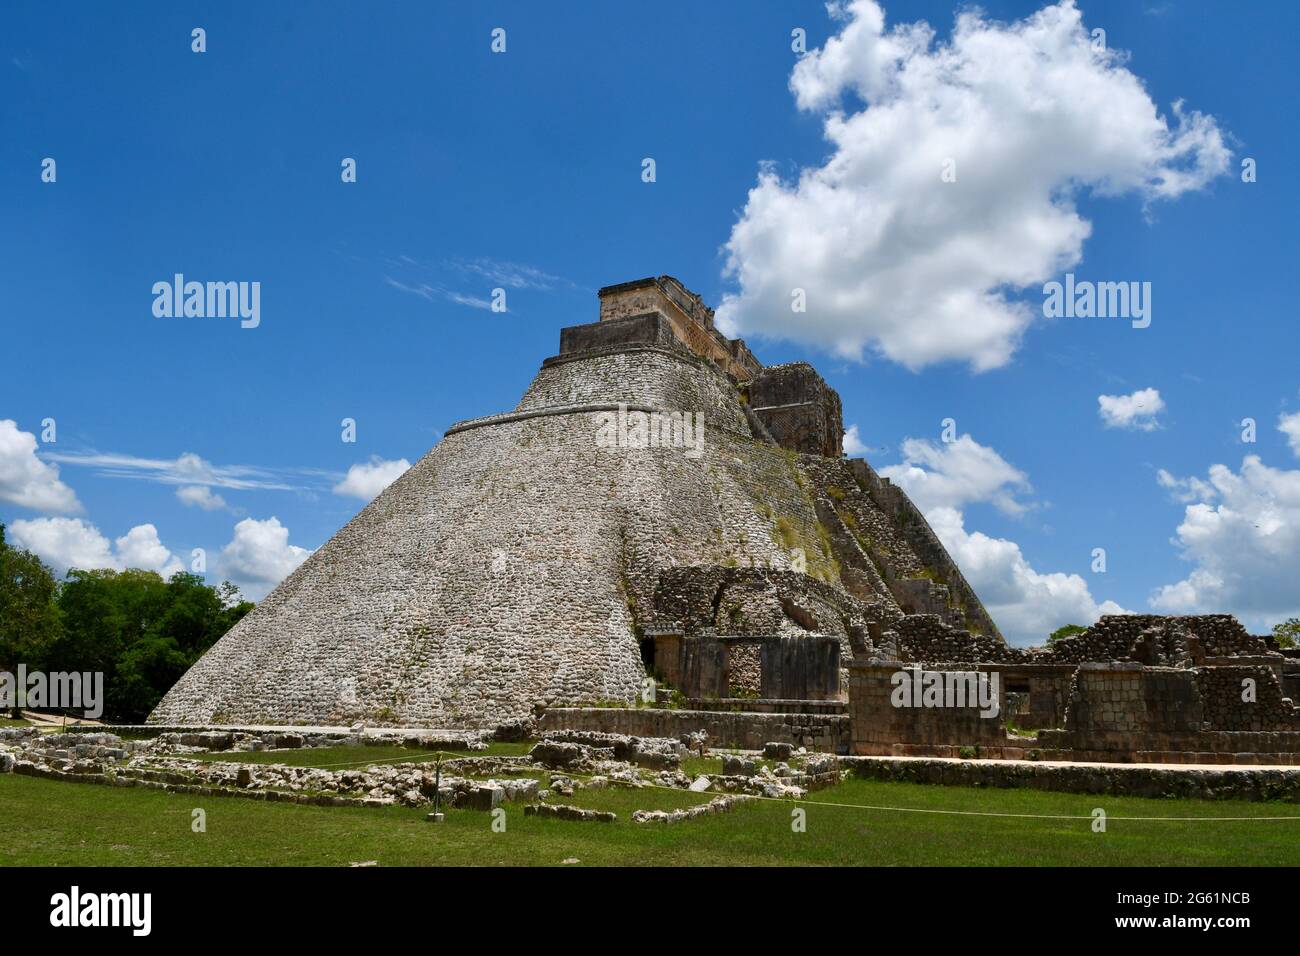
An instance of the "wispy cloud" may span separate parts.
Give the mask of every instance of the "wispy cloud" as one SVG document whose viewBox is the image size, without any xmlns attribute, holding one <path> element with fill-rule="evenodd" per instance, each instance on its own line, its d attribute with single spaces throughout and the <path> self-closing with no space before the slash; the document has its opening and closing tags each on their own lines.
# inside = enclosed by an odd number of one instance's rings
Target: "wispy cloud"
<svg viewBox="0 0 1300 956">
<path fill-rule="evenodd" d="M 546 272 L 530 265 L 484 258 L 469 260 L 454 260 L 449 264 L 464 273 L 480 276 L 502 287 L 517 289 L 529 289 L 549 291 L 559 288 L 576 288 L 575 284 L 569 280 Z"/>
<path fill-rule="evenodd" d="M 434 301 L 440 298 L 461 305 L 487 310 L 491 308 L 490 300 L 476 297 L 437 286 L 421 283 L 417 285 L 408 285 L 385 274 L 385 280 L 387 284 L 402 291 L 417 295 L 429 301 Z"/>
<path fill-rule="evenodd" d="M 392 287 L 432 302 L 443 301 L 483 310 L 491 310 L 490 290 L 499 288 L 514 291 L 549 292 L 578 290 L 582 288 L 570 280 L 528 264 L 485 257 L 436 261 L 424 261 L 406 254 L 380 256 L 379 260 L 384 268 L 384 281 Z M 467 286 L 474 286 L 474 292 L 461 291 Z"/>
<path fill-rule="evenodd" d="M 91 452 L 48 452 L 44 457 L 63 465 L 92 468 L 98 476 L 139 479 L 172 485 L 192 487 L 212 487 L 236 490 L 304 491 L 338 481 L 341 476 L 337 473 L 316 469 L 275 469 L 246 465 L 215 465 L 189 451 L 173 459 L 153 459 L 126 454 Z"/>
</svg>

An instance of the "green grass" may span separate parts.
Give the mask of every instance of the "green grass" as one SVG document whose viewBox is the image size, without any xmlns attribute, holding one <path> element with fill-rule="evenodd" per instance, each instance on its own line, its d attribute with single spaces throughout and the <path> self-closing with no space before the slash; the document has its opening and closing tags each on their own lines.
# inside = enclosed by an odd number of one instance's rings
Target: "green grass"
<svg viewBox="0 0 1300 956">
<path fill-rule="evenodd" d="M 571 857 L 586 865 L 1073 865 L 1295 865 L 1300 862 L 1300 805 L 1112 798 L 1020 790 L 990 790 L 855 780 L 816 794 L 800 806 L 807 814 L 806 833 L 791 832 L 793 803 L 758 800 L 731 811 L 669 826 L 632 824 L 632 809 L 664 809 L 707 801 L 712 794 L 621 788 L 581 792 L 552 801 L 615 811 L 620 817 L 613 825 L 525 817 L 519 805 L 508 806 L 506 833 L 492 833 L 489 814 L 465 810 L 450 810 L 443 825 L 424 823 L 425 810 L 401 808 L 331 808 L 262 803 L 234 797 L 205 798 L 150 790 L 64 783 L 9 774 L 0 777 L 0 865 L 339 865 L 376 859 L 381 865 L 556 865 Z M 954 815 L 834 806 L 828 803 L 1005 813 L 1062 814 L 1085 818 L 1068 820 Z M 1122 820 L 1124 816 L 1234 816 L 1234 821 L 1155 822 Z M 1088 817 L 1097 805 L 1109 814 L 1108 833 L 1092 833 Z M 191 833 L 191 809 L 207 811 L 207 833 Z M 1286 821 L 1250 820 L 1259 816 L 1297 817 Z"/>
<path fill-rule="evenodd" d="M 26 720 L 0 716 L 0 727 L 23 727 L 30 726 L 30 723 Z"/>
<path fill-rule="evenodd" d="M 685 756 L 681 762 L 681 770 L 693 778 L 702 774 L 722 774 L 723 764 L 720 757 L 711 757 Z"/>
<path fill-rule="evenodd" d="M 723 762 L 721 757 L 712 757 L 684 756 L 681 762 L 681 770 L 690 776 L 694 777 L 704 774 L 715 775 L 723 773 Z M 767 767 L 774 770 L 778 761 L 762 759 L 750 753 L 747 758 L 752 760 L 757 767 Z"/>
<path fill-rule="evenodd" d="M 263 764 L 283 764 L 291 766 L 330 769 L 344 769 L 350 767 L 362 767 L 369 763 L 408 763 L 434 761 L 441 755 L 438 751 L 415 749 L 392 745 L 363 745 L 249 752 L 219 752 L 188 755 L 200 760 Z M 530 743 L 494 743 L 489 744 L 486 750 L 472 751 L 441 751 L 444 760 L 451 757 L 494 756 L 518 756 L 527 754 L 532 747 Z"/>
</svg>

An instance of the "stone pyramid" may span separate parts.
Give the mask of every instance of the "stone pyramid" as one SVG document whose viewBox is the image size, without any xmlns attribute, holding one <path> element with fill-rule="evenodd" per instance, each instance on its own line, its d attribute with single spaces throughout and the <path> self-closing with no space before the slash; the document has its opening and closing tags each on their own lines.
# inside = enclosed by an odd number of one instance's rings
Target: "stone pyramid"
<svg viewBox="0 0 1300 956">
<path fill-rule="evenodd" d="M 739 340 L 728 340 L 713 328 L 711 310 L 669 276 L 601 289 L 601 322 L 562 330 L 560 355 L 547 359 L 514 411 L 456 424 L 437 445 L 313 554 L 186 673 L 149 716 L 152 723 L 183 725 L 263 724 L 485 727 L 530 714 L 536 705 L 636 702 L 660 634 L 747 633 L 832 636 L 848 658 L 904 614 L 929 612 L 997 639 L 995 627 L 927 527 L 917 529 L 905 497 L 861 462 L 842 459 L 839 399 L 808 364 L 762 368 Z"/>
</svg>

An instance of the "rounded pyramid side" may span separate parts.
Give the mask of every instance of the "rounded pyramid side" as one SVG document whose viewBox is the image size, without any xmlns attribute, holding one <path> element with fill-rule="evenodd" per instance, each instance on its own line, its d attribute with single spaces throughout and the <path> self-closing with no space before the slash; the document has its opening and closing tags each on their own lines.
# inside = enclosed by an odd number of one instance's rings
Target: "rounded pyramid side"
<svg viewBox="0 0 1300 956">
<path fill-rule="evenodd" d="M 184 675 L 149 716 L 152 723 L 340 725 L 355 721 L 418 727 L 486 726 L 529 714 L 534 704 L 634 702 L 645 676 L 634 625 L 637 609 L 649 608 L 660 569 L 695 564 L 789 568 L 788 544 L 774 529 L 775 516 L 803 540 L 817 541 L 817 515 L 793 455 L 752 439 L 736 389 L 712 368 L 688 357 L 652 350 L 584 357 L 545 365 L 515 412 L 453 431 L 319 549 Z M 703 414 L 707 433 L 701 449 L 602 447 L 597 438 L 603 417 L 589 406 L 619 402 Z"/>
</svg>

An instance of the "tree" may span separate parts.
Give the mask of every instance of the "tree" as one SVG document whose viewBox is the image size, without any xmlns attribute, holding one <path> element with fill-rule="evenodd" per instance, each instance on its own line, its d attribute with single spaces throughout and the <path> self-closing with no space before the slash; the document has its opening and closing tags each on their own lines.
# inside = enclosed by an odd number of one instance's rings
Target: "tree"
<svg viewBox="0 0 1300 956">
<path fill-rule="evenodd" d="M 1085 632 L 1088 629 L 1079 625 L 1070 624 L 1061 627 L 1051 633 L 1047 639 L 1047 643 L 1049 646 L 1061 639 Z"/>
<path fill-rule="evenodd" d="M 1300 646 L 1300 618 L 1291 618 L 1283 622 L 1275 625 L 1272 630 L 1273 637 L 1278 647 L 1283 648 L 1294 648 Z"/>
<path fill-rule="evenodd" d="M 0 670 L 15 672 L 19 664 L 25 664 L 31 669 L 39 669 L 44 666 L 46 655 L 61 636 L 60 610 L 56 602 L 58 587 L 53 573 L 31 552 L 11 548 L 6 542 L 4 525 L 0 525 Z"/>
<path fill-rule="evenodd" d="M 103 673 L 106 717 L 135 722 L 143 719 L 187 669 L 255 605 L 242 599 L 236 586 L 227 581 L 214 589 L 196 575 L 180 572 L 165 581 L 156 572 L 140 570 L 70 570 L 61 583 L 34 553 L 9 547 L 0 524 L 0 670 L 15 671 L 21 662 L 30 670 Z"/>
<path fill-rule="evenodd" d="M 182 674 L 254 605 L 240 599 L 238 589 L 227 582 L 219 588 L 208 587 L 197 575 L 180 572 L 165 581 L 155 571 L 71 570 L 58 593 L 64 627 L 62 635 L 47 655 L 50 670 L 103 672 L 105 684 L 105 715 L 114 720 L 142 721 Z"/>
<path fill-rule="evenodd" d="M 114 713 L 123 714 L 134 720 L 143 719 L 158 703 L 167 690 L 184 674 L 192 662 L 171 636 L 150 635 L 135 643 L 117 660 L 115 678 L 107 696 L 107 705 Z"/>
</svg>

